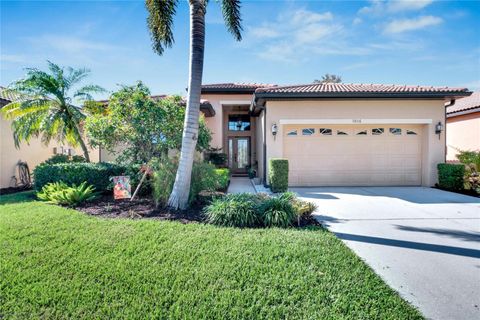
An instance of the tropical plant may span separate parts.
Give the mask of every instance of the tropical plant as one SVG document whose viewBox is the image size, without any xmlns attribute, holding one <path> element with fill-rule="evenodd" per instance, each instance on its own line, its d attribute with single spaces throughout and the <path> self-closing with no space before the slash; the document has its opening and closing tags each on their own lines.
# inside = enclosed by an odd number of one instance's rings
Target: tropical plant
<svg viewBox="0 0 480 320">
<path fill-rule="evenodd" d="M 37 193 L 37 197 L 41 200 L 49 202 L 54 204 L 70 206 L 75 206 L 86 201 L 90 201 L 97 197 L 97 194 L 95 193 L 95 189 L 92 185 L 88 185 L 86 181 L 78 185 L 72 185 L 70 186 L 62 182 L 49 183 L 43 187 L 41 191 Z"/>
<path fill-rule="evenodd" d="M 198 137 L 201 89 L 203 69 L 205 38 L 205 16 L 208 0 L 189 0 L 190 20 L 189 76 L 187 101 L 179 164 L 173 189 L 168 202 L 169 207 L 185 209 L 188 205 L 194 155 Z M 174 42 L 173 33 L 173 20 L 179 0 L 146 0 L 146 6 L 149 14 L 147 20 L 153 44 L 153 50 L 160 55 L 164 53 L 164 48 L 172 46 Z M 240 0 L 221 0 L 222 12 L 227 28 L 237 40 L 241 40 Z"/>
<path fill-rule="evenodd" d="M 30 138 L 41 136 L 43 143 L 47 145 L 53 139 L 62 143 L 66 141 L 72 146 L 81 146 L 85 159 L 89 162 L 89 156 L 87 147 L 82 135 L 82 121 L 86 118 L 80 104 L 93 99 L 92 94 L 104 92 L 104 89 L 96 85 L 88 85 L 80 87 L 70 95 L 68 94 L 83 80 L 91 73 L 88 69 L 77 69 L 61 67 L 47 60 L 49 72 L 45 72 L 34 68 L 26 68 L 27 73 L 24 78 L 13 83 L 9 86 L 8 90 L 19 94 L 20 98 L 8 104 L 1 109 L 6 119 L 12 120 L 12 127 L 16 147 L 19 147 L 21 141 L 29 142 Z"/>
<path fill-rule="evenodd" d="M 475 165 L 476 169 L 480 171 L 480 151 L 462 150 L 457 150 L 459 154 L 456 154 L 457 159 L 462 163 L 466 165 L 471 165 L 471 164 Z"/>
<path fill-rule="evenodd" d="M 87 135 L 92 146 L 100 146 L 113 154 L 118 154 L 117 161 L 126 164 L 145 164 L 155 157 L 165 156 L 169 149 L 180 149 L 182 137 L 182 131 L 185 114 L 185 110 L 181 97 L 177 96 L 168 97 L 157 101 L 151 98 L 149 90 L 141 81 L 132 86 L 124 86 L 111 95 L 107 106 L 103 106 L 105 112 L 94 112 L 86 119 L 85 124 Z M 198 142 L 196 146 L 197 151 L 202 151 L 208 148 L 211 138 L 211 134 L 202 116 L 198 132 Z"/>
</svg>

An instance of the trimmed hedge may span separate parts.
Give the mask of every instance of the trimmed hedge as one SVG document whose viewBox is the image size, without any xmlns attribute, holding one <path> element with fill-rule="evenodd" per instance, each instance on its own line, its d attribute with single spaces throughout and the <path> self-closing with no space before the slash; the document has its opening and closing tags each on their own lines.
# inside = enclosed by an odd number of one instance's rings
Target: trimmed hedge
<svg viewBox="0 0 480 320">
<path fill-rule="evenodd" d="M 438 173 L 439 187 L 444 189 L 456 191 L 460 191 L 464 189 L 464 184 L 465 166 L 462 164 L 455 164 L 441 163 L 437 165 Z"/>
<path fill-rule="evenodd" d="M 269 181 L 271 188 L 272 192 L 286 192 L 288 188 L 288 181 L 289 165 L 287 159 L 275 159 L 273 158 L 269 160 Z"/>
<path fill-rule="evenodd" d="M 122 175 L 126 172 L 126 167 L 109 163 L 71 163 L 46 164 L 42 164 L 36 167 L 33 172 L 34 180 L 34 186 L 37 191 L 41 190 L 46 184 L 56 182 L 63 182 L 69 185 L 79 185 L 86 181 L 88 184 L 93 185 L 98 192 L 102 192 L 108 190 L 111 184 L 110 177 L 115 176 Z"/>
</svg>

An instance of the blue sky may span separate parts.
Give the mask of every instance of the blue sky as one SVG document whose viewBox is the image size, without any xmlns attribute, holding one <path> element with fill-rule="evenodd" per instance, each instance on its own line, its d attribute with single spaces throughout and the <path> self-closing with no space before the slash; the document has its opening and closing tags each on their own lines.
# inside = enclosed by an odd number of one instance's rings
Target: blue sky
<svg viewBox="0 0 480 320">
<path fill-rule="evenodd" d="M 480 90 L 480 1 L 433 1 L 429 0 L 409 1 L 243 1 L 243 41 L 237 43 L 225 29 L 218 3 L 211 0 L 207 11 L 206 46 L 203 82 L 254 82 L 284 84 L 309 83 L 327 73 L 339 74 L 346 83 L 382 83 L 459 86 Z M 188 7 L 185 1 L 180 2 L 175 20 L 175 45 L 161 57 L 153 53 L 146 24 L 146 12 L 143 1 L 53 1 L 22 2 L 1 0 L 1 85 L 7 85 L 24 74 L 24 67 L 44 68 L 47 59 L 62 65 L 77 67 L 88 67 L 92 72 L 89 82 L 101 85 L 108 90 L 115 90 L 118 84 L 132 84 L 137 80 L 144 80 L 154 94 L 167 93 L 184 94 L 188 75 Z"/>
</svg>

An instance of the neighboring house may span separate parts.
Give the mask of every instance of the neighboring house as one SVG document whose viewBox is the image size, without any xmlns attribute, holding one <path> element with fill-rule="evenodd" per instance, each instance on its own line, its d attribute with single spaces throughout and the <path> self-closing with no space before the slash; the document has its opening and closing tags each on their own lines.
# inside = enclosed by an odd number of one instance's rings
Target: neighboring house
<svg viewBox="0 0 480 320">
<path fill-rule="evenodd" d="M 249 165 L 257 169 L 258 175 L 267 185 L 268 160 L 272 158 L 287 158 L 290 166 L 289 182 L 290 186 L 362 186 L 415 185 L 432 186 L 437 182 L 437 164 L 445 161 L 445 103 L 470 95 L 469 90 L 462 88 L 369 84 L 347 84 L 337 83 L 278 86 L 263 84 L 246 84 L 225 83 L 202 85 L 202 99 L 208 100 L 215 111 L 215 116 L 205 119 L 213 134 L 212 147 L 221 147 L 228 157 L 228 164 L 234 174 L 245 174 Z"/>
<path fill-rule="evenodd" d="M 480 151 L 480 92 L 474 92 L 471 96 L 456 100 L 454 104 L 450 106 L 447 106 L 447 127 L 446 131 L 447 139 L 447 160 L 456 160 L 456 155 L 459 150 L 475 150 Z"/>
<path fill-rule="evenodd" d="M 0 148 L 1 152 L 0 159 L 0 188 L 15 187 L 15 181 L 19 181 L 17 165 L 18 161 L 26 162 L 32 172 L 35 166 L 51 157 L 55 152 L 60 153 L 68 153 L 72 155 L 83 155 L 81 148 L 74 148 L 52 141 L 47 147 L 42 143 L 40 138 L 32 138 L 29 143 L 21 142 L 20 148 L 16 148 L 13 137 L 13 133 L 11 129 L 11 121 L 4 119 L 3 115 L 0 115 Z M 3 87 L 0 87 L 0 109 L 13 100 L 17 100 L 18 96 L 10 92 L 5 91 Z M 99 161 L 99 154 L 98 150 L 91 149 L 90 152 L 91 161 L 95 162 Z"/>
</svg>

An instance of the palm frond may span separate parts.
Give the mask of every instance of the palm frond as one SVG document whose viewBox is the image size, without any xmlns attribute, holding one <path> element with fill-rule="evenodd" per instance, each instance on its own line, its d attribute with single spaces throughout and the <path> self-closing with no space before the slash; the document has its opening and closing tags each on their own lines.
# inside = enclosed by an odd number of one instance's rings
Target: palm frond
<svg viewBox="0 0 480 320">
<path fill-rule="evenodd" d="M 42 99 L 28 99 L 30 100 L 16 101 L 12 102 L 4 106 L 1 110 L 2 113 L 6 119 L 11 120 L 29 113 L 42 111 L 50 109 L 52 107 L 52 103 L 56 103 L 54 101 Z"/>
<path fill-rule="evenodd" d="M 77 90 L 74 94 L 73 97 L 83 101 L 88 100 L 94 100 L 92 94 L 93 93 L 103 93 L 107 91 L 103 88 L 97 85 L 86 85 Z"/>
<path fill-rule="evenodd" d="M 241 32 L 243 29 L 241 23 L 242 22 L 240 10 L 241 6 L 241 0 L 222 0 L 222 12 L 224 20 L 228 30 L 235 38 L 239 42 L 242 38 Z"/>
<path fill-rule="evenodd" d="M 173 29 L 173 19 L 176 12 L 176 8 L 178 0 L 146 0 L 146 7 L 149 14 L 147 20 L 148 27 L 151 35 L 153 50 L 160 55 L 162 55 L 165 49 L 170 47 L 174 44 Z"/>
</svg>

